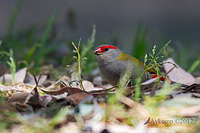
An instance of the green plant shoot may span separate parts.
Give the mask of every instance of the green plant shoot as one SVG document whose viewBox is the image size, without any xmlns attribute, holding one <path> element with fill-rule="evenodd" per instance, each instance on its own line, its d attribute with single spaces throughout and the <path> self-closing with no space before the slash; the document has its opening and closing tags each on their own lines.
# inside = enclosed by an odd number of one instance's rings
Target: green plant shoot
<svg viewBox="0 0 200 133">
<path fill-rule="evenodd" d="M 81 56 L 79 50 L 80 41 L 79 40 L 79 44 L 77 49 L 76 45 L 72 42 L 73 47 L 74 45 L 75 51 L 73 52 L 77 53 L 77 57 L 78 69 L 78 75 L 81 89 L 84 90 L 84 89 L 81 78 Z"/>
<path fill-rule="evenodd" d="M 155 67 L 157 72 L 158 76 L 160 75 L 160 71 L 159 69 L 160 63 L 157 63 L 157 61 L 160 57 L 160 54 L 163 53 L 163 52 L 167 46 L 168 46 L 171 41 L 168 41 L 164 46 L 159 52 L 157 52 L 157 48 L 155 44 L 152 50 L 152 54 L 150 54 L 150 58 L 148 59 L 148 57 L 149 56 L 145 55 L 144 63 L 146 64 L 147 60 L 151 60 L 149 61 L 151 62 L 147 65 L 142 73 L 136 81 L 135 92 L 135 101 L 138 102 L 139 102 L 140 92 L 140 86 L 142 77 L 147 71 L 149 69 L 153 67 Z"/>
<path fill-rule="evenodd" d="M 13 52 L 14 51 L 10 50 L 10 56 L 9 54 L 10 58 L 10 61 L 7 61 L 7 63 L 10 67 L 10 69 L 12 77 L 12 84 L 14 84 L 15 75 L 16 69 L 15 60 L 14 62 L 13 56 Z"/>
</svg>

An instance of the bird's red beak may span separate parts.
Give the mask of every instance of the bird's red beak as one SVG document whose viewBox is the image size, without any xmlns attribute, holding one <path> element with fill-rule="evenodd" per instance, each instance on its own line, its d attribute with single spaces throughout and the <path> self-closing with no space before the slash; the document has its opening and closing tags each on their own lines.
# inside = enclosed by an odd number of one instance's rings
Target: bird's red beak
<svg viewBox="0 0 200 133">
<path fill-rule="evenodd" d="M 101 48 L 97 48 L 93 53 L 97 55 L 103 54 L 102 53 L 102 52 Z"/>
</svg>

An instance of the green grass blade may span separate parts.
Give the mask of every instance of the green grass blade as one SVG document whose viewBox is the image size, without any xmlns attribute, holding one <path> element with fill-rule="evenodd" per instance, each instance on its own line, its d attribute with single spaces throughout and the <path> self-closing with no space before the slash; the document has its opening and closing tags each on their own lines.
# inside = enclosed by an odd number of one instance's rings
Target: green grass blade
<svg viewBox="0 0 200 133">
<path fill-rule="evenodd" d="M 21 2 L 17 2 L 16 5 L 15 5 L 11 15 L 10 20 L 9 22 L 7 31 L 6 36 L 6 40 L 11 37 L 12 31 L 13 33 L 14 26 L 16 22 L 20 9 L 21 5 Z"/>
<path fill-rule="evenodd" d="M 200 58 L 194 62 L 188 70 L 189 74 L 190 73 L 194 72 L 199 66 L 200 64 Z"/>
<path fill-rule="evenodd" d="M 148 46 L 146 37 L 147 35 L 147 28 L 140 23 L 139 23 L 137 27 L 134 39 L 134 45 L 132 51 L 132 55 L 139 59 L 142 59 L 144 54 L 145 54 L 147 47 Z"/>
<path fill-rule="evenodd" d="M 25 60 L 29 63 L 30 63 L 30 59 L 31 57 L 34 53 L 37 47 L 40 47 L 40 44 L 36 43 L 35 42 L 34 46 L 33 46 L 25 57 Z"/>
<path fill-rule="evenodd" d="M 41 60 L 45 54 L 45 51 L 46 43 L 50 34 L 50 32 L 52 28 L 53 24 L 55 20 L 55 14 L 57 13 L 54 12 L 51 17 L 49 21 L 48 22 L 46 29 L 42 38 L 41 39 L 40 44 L 41 42 L 41 46 L 36 57 L 36 61 L 35 59 L 36 63 L 35 61 L 35 66 L 38 67 L 40 63 Z"/>
</svg>

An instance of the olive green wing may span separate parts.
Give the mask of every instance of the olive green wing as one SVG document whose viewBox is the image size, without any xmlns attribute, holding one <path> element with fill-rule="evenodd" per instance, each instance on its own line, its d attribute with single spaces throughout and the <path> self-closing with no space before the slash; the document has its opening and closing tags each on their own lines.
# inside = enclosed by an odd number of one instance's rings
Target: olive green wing
<svg viewBox="0 0 200 133">
<path fill-rule="evenodd" d="M 122 52 L 121 53 L 117 60 L 123 60 L 127 61 L 132 60 L 133 62 L 138 64 L 144 68 L 148 66 L 144 65 L 145 64 L 136 58 L 126 53 Z M 155 70 L 152 68 L 151 68 L 147 70 L 148 72 L 153 73 L 157 73 L 156 70 Z"/>
</svg>

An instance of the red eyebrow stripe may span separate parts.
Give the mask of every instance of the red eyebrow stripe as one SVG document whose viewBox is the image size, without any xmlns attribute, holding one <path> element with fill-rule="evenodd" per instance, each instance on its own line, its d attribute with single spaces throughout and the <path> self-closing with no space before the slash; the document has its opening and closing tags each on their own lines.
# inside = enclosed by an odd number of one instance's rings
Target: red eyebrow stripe
<svg viewBox="0 0 200 133">
<path fill-rule="evenodd" d="M 101 49 L 104 53 L 105 52 L 105 48 L 116 49 L 118 49 L 114 46 L 108 45 L 101 47 Z"/>
</svg>

